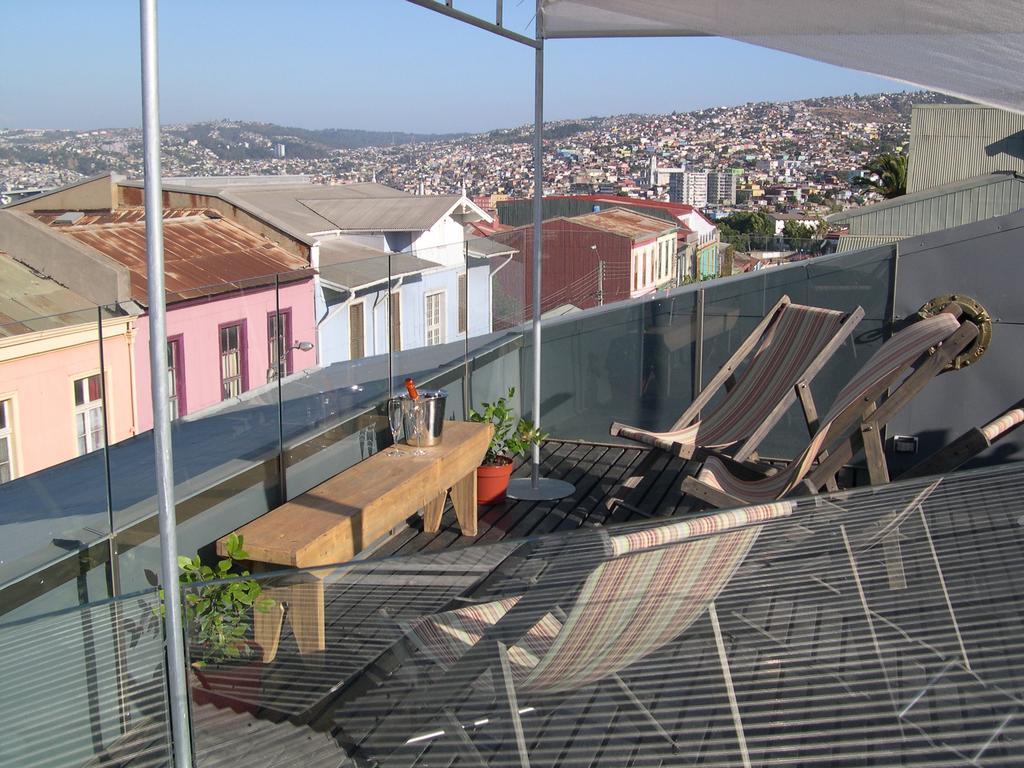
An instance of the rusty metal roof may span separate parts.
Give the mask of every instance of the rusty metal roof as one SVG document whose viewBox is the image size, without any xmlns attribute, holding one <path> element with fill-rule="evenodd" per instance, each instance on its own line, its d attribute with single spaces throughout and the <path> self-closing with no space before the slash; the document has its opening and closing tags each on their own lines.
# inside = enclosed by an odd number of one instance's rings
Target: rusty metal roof
<svg viewBox="0 0 1024 768">
<path fill-rule="evenodd" d="M 632 238 L 633 240 L 658 236 L 679 228 L 663 220 L 620 208 L 614 208 L 571 218 L 573 222 L 604 231 Z"/>
<path fill-rule="evenodd" d="M 313 272 L 305 260 L 223 218 L 214 211 L 187 209 L 167 209 L 164 213 L 164 242 L 165 280 L 168 302 L 186 300 L 272 284 L 276 274 L 283 281 L 294 281 L 311 276 Z M 147 304 L 147 276 L 144 214 L 140 208 L 98 214 L 95 223 L 85 216 L 74 224 L 50 224 L 51 228 L 90 247 L 131 270 L 131 297 L 141 304 Z"/>
<path fill-rule="evenodd" d="M 97 308 L 85 298 L 51 279 L 41 275 L 10 257 L 7 253 L 0 251 L 0 338 L 88 323 L 98 324 Z"/>
<path fill-rule="evenodd" d="M 145 212 L 143 208 L 125 208 L 111 211 L 107 210 L 93 211 L 81 211 L 82 216 L 71 225 L 62 225 L 58 224 L 55 226 L 84 226 L 94 224 L 112 224 L 144 222 Z M 201 208 L 176 208 L 164 210 L 164 220 L 213 213 Z M 34 217 L 46 224 L 51 225 L 62 215 L 67 212 L 63 210 L 55 211 L 38 211 L 31 213 Z"/>
</svg>

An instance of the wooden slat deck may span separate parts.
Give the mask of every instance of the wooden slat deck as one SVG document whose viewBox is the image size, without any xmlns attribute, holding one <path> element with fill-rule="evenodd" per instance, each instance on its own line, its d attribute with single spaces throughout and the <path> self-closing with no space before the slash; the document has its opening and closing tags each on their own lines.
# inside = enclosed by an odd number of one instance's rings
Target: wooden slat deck
<svg viewBox="0 0 1024 768">
<path fill-rule="evenodd" d="M 606 509 L 607 496 L 644 459 L 644 449 L 551 440 L 542 449 L 542 474 L 574 483 L 577 493 L 558 502 L 511 502 L 481 509 L 478 538 L 461 537 L 452 508 L 446 509 L 439 532 L 426 533 L 417 519 L 388 539 L 358 572 L 327 579 L 328 658 L 302 658 L 283 637 L 281 657 L 268 672 L 258 718 L 201 707 L 194 712 L 200 766 L 220 766 L 228 753 L 253 765 L 355 765 L 317 733 L 286 720 L 323 696 L 333 684 L 361 672 L 393 643 L 395 622 L 419 615 L 431 604 L 439 610 L 455 596 L 473 589 L 525 537 L 638 518 L 631 508 Z M 720 604 L 719 609 L 737 690 L 758 703 L 744 714 L 752 764 L 872 766 L 919 764 L 911 747 L 893 753 L 895 720 L 865 709 L 849 688 L 870 680 L 872 660 L 863 658 L 865 630 L 836 608 L 828 590 L 794 592 L 777 589 L 748 604 Z M 704 620 L 653 655 L 653 669 L 672 668 L 672 682 L 640 669 L 622 675 L 664 727 L 687 745 L 686 755 L 675 755 L 610 687 L 598 686 L 560 698 L 536 698 L 521 704 L 536 707 L 523 720 L 532 766 L 619 766 L 739 765 L 733 726 L 721 678 L 707 673 L 719 664 L 709 625 Z M 1004 543 L 1006 568 L 982 573 L 959 571 L 961 607 L 1024 628 L 1024 579 L 1009 565 L 1024 559 L 1019 540 Z M 679 490 L 687 465 L 677 458 L 659 456 L 652 469 L 628 496 L 629 505 L 658 516 L 691 514 L 694 510 Z M 944 557 L 969 559 L 984 535 L 996 535 L 1014 522 L 991 512 L 974 538 L 937 541 Z M 999 649 L 970 644 L 969 650 L 977 656 L 975 665 L 1015 691 L 1024 691 L 1024 681 L 1002 661 Z M 471 739 L 489 767 L 507 766 L 515 748 L 503 732 L 478 730 Z M 410 749 L 402 754 L 420 768 L 471 764 L 447 745 L 426 743 L 418 757 Z M 451 704 L 463 720 L 489 714 L 472 690 Z M 360 697 L 361 706 L 378 715 L 396 704 L 385 688 Z M 922 684 L 921 673 L 908 658 L 898 684 L 904 694 Z M 247 744 L 245 733 L 258 734 L 251 746 L 273 741 L 275 759 L 267 762 Z M 799 675 L 777 661 L 786 645 L 799 657 Z M 756 625 L 783 644 L 751 643 Z M 360 711 L 338 715 L 345 726 L 359 727 Z M 970 706 L 970 686 L 962 682 L 957 694 L 963 706 Z M 1024 765 L 1024 749 L 1020 763 L 1004 761 L 1005 751 L 993 753 L 994 765 Z M 398 669 L 399 687 L 416 682 L 406 670 Z M 840 660 L 840 675 L 830 670 L 835 659 Z M 516 475 L 526 477 L 529 467 L 522 465 Z"/>
</svg>

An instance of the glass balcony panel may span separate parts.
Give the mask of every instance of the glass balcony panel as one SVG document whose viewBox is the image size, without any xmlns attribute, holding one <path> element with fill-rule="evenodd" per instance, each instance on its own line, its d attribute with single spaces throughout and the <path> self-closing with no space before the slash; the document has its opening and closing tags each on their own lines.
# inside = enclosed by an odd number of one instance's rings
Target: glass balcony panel
<svg viewBox="0 0 1024 768">
<path fill-rule="evenodd" d="M 319 273 L 315 285 L 315 327 L 310 330 L 308 341 L 315 342 L 308 367 L 285 382 L 282 388 L 288 498 L 292 498 L 381 449 L 386 430 L 380 405 L 387 396 L 388 364 L 387 342 L 388 284 L 387 254 L 365 255 L 374 249 L 347 242 L 326 240 L 321 244 Z"/>
<path fill-rule="evenodd" d="M 108 505 L 106 442 L 130 434 L 132 423 L 131 400 L 108 396 L 112 393 L 131 393 L 131 373 L 123 355 L 113 354 L 101 362 L 100 312 L 94 307 L 53 316 L 34 318 L 0 327 L 7 351 L 0 369 L 0 586 L 11 584 L 31 572 L 70 558 L 74 561 L 111 532 Z M 121 313 L 104 313 L 104 349 L 125 350 L 125 331 L 132 321 Z M 46 603 L 46 607 L 77 602 L 73 590 L 67 593 L 68 602 Z"/>
<path fill-rule="evenodd" d="M 489 270 L 478 270 L 471 285 L 469 304 L 481 317 L 471 328 L 466 348 L 469 360 L 470 407 L 480 409 L 483 402 L 492 402 L 499 397 L 506 396 L 511 387 L 516 391 L 510 402 L 516 414 L 523 414 L 528 407 L 524 394 L 525 383 L 522 378 L 525 350 L 524 339 L 530 332 L 530 318 L 527 313 L 526 264 L 530 256 L 522 251 L 522 245 L 514 234 L 500 232 L 485 238 L 469 238 L 467 246 L 469 264 L 485 262 Z M 483 319 L 482 306 L 489 307 L 489 318 Z"/>
<path fill-rule="evenodd" d="M 991 643 L 992 626 L 1014 619 L 1019 535 L 991 539 L 990 532 L 1015 530 L 1016 506 L 1003 503 L 1022 479 L 1020 464 L 852 492 L 828 500 L 802 499 L 721 514 L 712 526 L 672 518 L 606 526 L 411 555 L 186 585 L 185 598 L 190 659 L 202 663 L 192 681 L 192 713 L 199 763 L 227 747 L 237 759 L 260 755 L 264 738 L 313 767 L 366 759 L 382 765 L 451 763 L 468 756 L 494 766 L 558 755 L 560 764 L 645 763 L 684 753 L 708 764 L 799 765 L 822 759 L 844 764 L 897 755 L 913 764 L 943 764 L 969 752 L 996 766 L 1014 755 L 1021 698 L 1005 681 L 1015 679 L 1018 650 L 1011 640 Z M 966 496 L 979 499 L 970 516 L 955 513 Z M 217 643 L 209 628 L 220 627 L 231 642 Z M 224 600 L 227 589 L 245 600 Z"/>
<path fill-rule="evenodd" d="M 5 715 L 0 720 L 0 765 L 62 768 L 66 766 L 114 766 L 133 762 L 140 765 L 166 764 L 171 760 L 166 703 L 164 643 L 156 590 L 108 601 L 90 593 L 91 604 L 16 622 L 5 616 L 0 628 L 0 703 Z"/>
<path fill-rule="evenodd" d="M 391 352 L 391 393 L 396 396 L 406 395 L 405 380 L 411 378 L 419 390 L 444 390 L 446 394 L 445 418 L 466 418 L 462 384 L 466 377 L 466 363 L 470 337 L 489 333 L 491 308 L 487 295 L 490 264 L 485 258 L 469 257 L 468 242 L 454 239 L 451 243 L 426 248 L 411 247 L 408 251 L 388 254 L 388 266 L 391 282 L 388 301 L 401 309 L 389 321 L 390 335 L 397 342 Z"/>
<path fill-rule="evenodd" d="M 280 503 L 279 464 L 280 431 L 275 333 L 290 345 L 311 335 L 313 325 L 310 275 L 278 277 L 274 275 L 167 296 L 167 339 L 164 347 L 169 368 L 167 393 L 171 419 L 174 492 L 181 551 L 193 551 L 218 536 L 227 522 L 246 522 Z M 111 447 L 111 498 L 117 526 L 121 589 L 128 592 L 147 587 L 160 568 L 156 492 L 148 316 L 137 317 L 133 349 L 136 378 L 136 432 Z M 284 348 L 280 365 L 284 380 L 289 380 L 313 361 L 314 352 Z"/>
</svg>

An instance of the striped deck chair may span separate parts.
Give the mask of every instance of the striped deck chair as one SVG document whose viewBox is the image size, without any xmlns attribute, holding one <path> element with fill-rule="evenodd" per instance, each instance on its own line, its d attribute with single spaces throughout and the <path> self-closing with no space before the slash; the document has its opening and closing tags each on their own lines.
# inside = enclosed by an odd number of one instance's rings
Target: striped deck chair
<svg viewBox="0 0 1024 768">
<path fill-rule="evenodd" d="M 783 497 L 800 487 L 816 493 L 856 453 L 855 432 L 861 439 L 870 464 L 881 451 L 880 431 L 895 414 L 977 336 L 979 328 L 969 321 L 961 323 L 959 306 L 953 304 L 950 310 L 912 324 L 885 342 L 841 391 L 804 451 L 784 468 L 773 475 L 752 479 L 744 474 L 745 466 L 737 466 L 725 457 L 709 456 L 697 476 L 684 478 L 682 490 L 714 506 L 729 507 L 765 502 Z M 876 401 L 911 370 L 912 374 L 876 409 Z M 813 464 L 830 446 L 838 446 L 829 452 L 816 468 Z"/>
<path fill-rule="evenodd" d="M 545 607 L 529 621 L 513 618 L 520 596 L 417 619 L 406 630 L 413 646 L 444 669 L 448 675 L 456 675 L 467 658 L 489 642 L 496 650 L 491 665 L 494 691 L 502 702 L 503 715 L 510 719 L 522 765 L 529 765 L 519 710 L 522 697 L 566 693 L 607 681 L 629 701 L 638 717 L 677 750 L 679 746 L 619 676 L 619 672 L 649 656 L 687 630 L 707 612 L 718 644 L 735 725 L 742 743 L 742 731 L 715 609 L 715 600 L 750 551 L 764 523 L 789 516 L 795 504 L 783 501 L 705 516 L 607 538 L 606 558 L 586 575 L 568 614 L 552 603 L 550 590 L 544 595 Z M 459 679 L 480 681 L 487 667 L 478 667 Z M 496 641 L 503 624 L 514 624 L 513 635 Z M 459 731 L 449 712 L 447 723 Z M 567 590 L 557 589 L 559 597 Z"/>
<path fill-rule="evenodd" d="M 610 428 L 610 435 L 624 437 L 690 459 L 701 449 L 725 450 L 742 443 L 732 454 L 740 462 L 750 459 L 763 439 L 799 397 L 802 401 L 809 384 L 844 342 L 863 317 L 863 309 L 859 307 L 849 314 L 792 303 L 788 296 L 783 296 L 672 426 L 665 432 L 650 431 L 614 422 Z M 650 471 L 658 453 L 651 451 L 638 467 L 610 493 L 609 508 L 616 503 Z M 726 393 L 720 403 L 707 413 L 700 413 L 724 386 Z M 749 362 L 736 379 L 736 372 L 749 356 Z"/>
<path fill-rule="evenodd" d="M 611 424 L 610 435 L 628 438 L 661 449 L 676 452 L 683 458 L 691 458 L 697 448 L 724 448 L 744 442 L 736 457 L 741 462 L 753 453 L 757 445 L 797 399 L 797 383 L 809 383 L 846 339 L 863 316 L 863 309 L 859 307 L 850 314 L 792 303 L 785 295 L 772 309 L 668 431 L 656 432 L 616 423 Z M 701 412 L 723 386 L 728 392 L 714 409 L 702 416 Z M 735 372 L 749 355 L 751 360 L 736 380 Z"/>
</svg>

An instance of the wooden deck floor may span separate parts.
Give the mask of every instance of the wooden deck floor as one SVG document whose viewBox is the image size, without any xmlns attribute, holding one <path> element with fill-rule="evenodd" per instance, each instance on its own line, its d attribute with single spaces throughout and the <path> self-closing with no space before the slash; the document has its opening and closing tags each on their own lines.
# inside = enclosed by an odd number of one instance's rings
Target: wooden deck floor
<svg viewBox="0 0 1024 768">
<path fill-rule="evenodd" d="M 628 505 L 608 509 L 608 496 L 637 469 L 646 452 L 635 448 L 552 441 L 542 450 L 542 474 L 574 483 L 575 495 L 557 502 L 509 502 L 481 509 L 478 538 L 462 538 L 450 507 L 437 534 L 426 534 L 416 519 L 384 543 L 355 573 L 338 573 L 327 580 L 327 654 L 302 657 L 286 631 L 277 662 L 267 670 L 255 715 L 205 706 L 194 708 L 198 765 L 205 768 L 239 760 L 257 766 L 356 766 L 321 726 L 313 730 L 294 718 L 329 696 L 332 685 L 360 675 L 394 643 L 402 622 L 449 605 L 460 595 L 485 589 L 486 578 L 513 551 L 522 538 L 635 519 L 634 507 L 656 516 L 689 514 L 694 510 L 679 491 L 686 464 L 661 455 L 627 496 Z M 830 591 L 775 585 L 753 600 L 722 595 L 719 607 L 734 686 L 743 705 L 749 764 L 763 766 L 1024 765 L 1024 732 L 1014 713 L 1024 711 L 1015 700 L 954 668 L 941 698 L 916 707 L 904 722 L 879 712 L 878 702 L 855 692 L 882 686 L 850 579 L 845 580 L 855 602 L 841 604 Z M 677 754 L 615 689 L 600 685 L 559 698 L 537 698 L 521 704 L 534 708 L 522 719 L 532 766 L 732 766 L 743 765 L 711 625 L 700 621 L 623 679 L 683 749 Z M 1024 609 L 1024 581 L 1014 569 L 1024 560 L 1020 536 L 999 536 L 1017 524 L 999 499 L 981 506 L 977 537 L 955 534 L 956 517 L 936 522 L 938 555 L 952 561 L 959 586 L 951 598 L 963 616 L 964 641 L 978 669 L 1016 696 L 1024 691 L 1018 647 L 993 647 L 989 634 L 993 625 L 1021 626 Z M 1006 716 L 1008 725 L 984 761 L 966 763 L 945 747 L 935 748 L 933 732 L 911 728 L 917 719 L 942 726 L 951 706 L 959 712 L 987 706 L 995 727 Z M 400 704 L 392 685 L 358 698 L 354 708 L 332 711 L 329 724 L 364 737 L 378 727 L 382 715 Z M 892 660 L 894 675 L 884 681 L 902 702 L 909 701 L 936 669 L 934 660 L 906 653 Z M 519 764 L 511 733 L 493 728 L 472 731 L 472 741 L 488 768 Z M 473 765 L 466 755 L 446 744 L 427 742 L 420 751 L 405 749 L 403 764 L 425 768 Z M 489 715 L 477 692 L 470 690 L 451 704 L 461 723 Z M 1001 541 L 992 561 L 1000 566 L 976 571 L 969 564 L 993 534 Z M 884 581 L 880 564 L 864 562 L 865 591 Z M 399 691 L 416 683 L 416 673 L 400 668 L 395 681 Z M 937 607 L 937 587 L 913 606 L 923 613 Z M 982 743 L 988 730 L 965 736 L 963 748 Z M 879 589 L 878 604 L 884 608 L 889 597 Z"/>
</svg>

